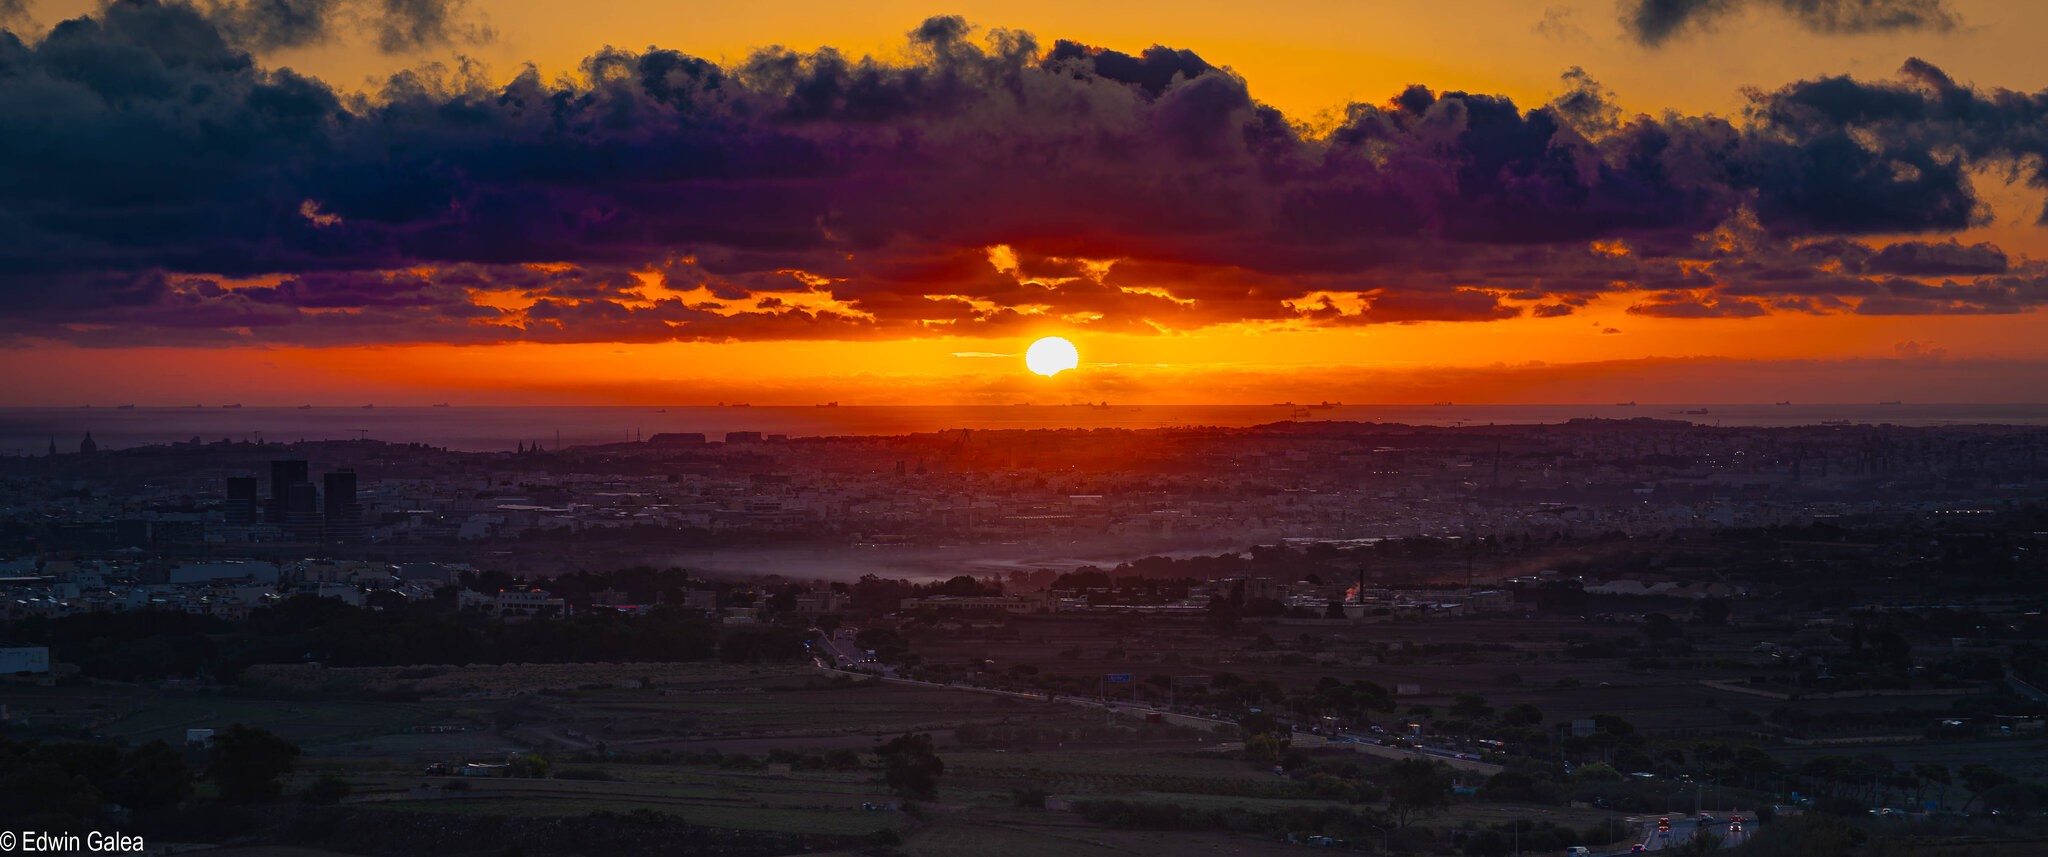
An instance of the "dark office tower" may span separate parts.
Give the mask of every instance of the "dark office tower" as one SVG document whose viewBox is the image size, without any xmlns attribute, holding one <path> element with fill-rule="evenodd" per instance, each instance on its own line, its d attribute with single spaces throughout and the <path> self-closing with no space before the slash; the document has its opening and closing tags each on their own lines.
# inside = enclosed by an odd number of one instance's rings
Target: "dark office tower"
<svg viewBox="0 0 2048 857">
<path fill-rule="evenodd" d="M 309 482 L 303 481 L 289 485 L 284 500 L 285 511 L 283 523 L 287 536 L 296 541 L 317 541 L 321 539 L 323 527 L 322 512 L 317 488 Z"/>
<path fill-rule="evenodd" d="M 256 523 L 258 506 L 258 479 L 252 476 L 230 477 L 226 480 L 226 522 L 231 525 L 247 526 Z"/>
<path fill-rule="evenodd" d="M 269 523 L 285 524 L 286 510 L 286 499 L 291 486 L 298 484 L 310 484 L 308 463 L 301 459 L 284 459 L 271 462 L 270 500 L 264 516 Z"/>
<path fill-rule="evenodd" d="M 362 532 L 362 510 L 357 498 L 357 477 L 353 470 L 344 469 L 325 474 L 323 478 L 325 539 L 329 541 L 354 541 L 360 539 Z"/>
</svg>

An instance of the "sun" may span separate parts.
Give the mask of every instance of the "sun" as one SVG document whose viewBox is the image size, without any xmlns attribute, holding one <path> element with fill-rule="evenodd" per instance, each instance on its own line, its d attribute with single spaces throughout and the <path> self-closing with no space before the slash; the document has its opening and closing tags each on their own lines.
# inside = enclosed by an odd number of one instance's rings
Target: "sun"
<svg viewBox="0 0 2048 857">
<path fill-rule="evenodd" d="M 1061 337 L 1053 336 L 1039 339 L 1030 346 L 1025 355 L 1025 362 L 1029 370 L 1037 374 L 1050 377 L 1066 370 L 1077 368 L 1079 361 L 1078 351 L 1071 342 Z"/>
</svg>

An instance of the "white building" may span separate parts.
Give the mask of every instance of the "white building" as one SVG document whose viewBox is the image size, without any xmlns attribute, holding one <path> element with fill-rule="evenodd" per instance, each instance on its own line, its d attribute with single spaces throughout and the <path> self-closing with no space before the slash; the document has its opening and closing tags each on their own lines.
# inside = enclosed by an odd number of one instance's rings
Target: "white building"
<svg viewBox="0 0 2048 857">
<path fill-rule="evenodd" d="M 11 647 L 0 649 L 0 676 L 23 674 L 47 674 L 50 670 L 49 648 L 45 647 Z"/>
</svg>

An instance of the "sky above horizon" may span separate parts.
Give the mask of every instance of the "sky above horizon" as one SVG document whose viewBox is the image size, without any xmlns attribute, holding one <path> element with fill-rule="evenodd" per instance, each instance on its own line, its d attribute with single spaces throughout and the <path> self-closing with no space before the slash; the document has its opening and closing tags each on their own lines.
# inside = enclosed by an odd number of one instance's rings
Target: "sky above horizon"
<svg viewBox="0 0 2048 857">
<path fill-rule="evenodd" d="M 441 0 L 0 0 L 0 368 L 0 405 L 359 402 L 472 404 L 1181 402 L 2043 401 L 2048 361 L 2039 308 L 2048 298 L 2048 54 L 2048 4 L 1978 0 L 1450 0 L 1440 3 L 1136 3 L 1028 2 L 727 4 Z M 1025 346 L 1046 334 L 1074 340 L 1083 366 L 1047 379 L 1024 370 Z"/>
</svg>

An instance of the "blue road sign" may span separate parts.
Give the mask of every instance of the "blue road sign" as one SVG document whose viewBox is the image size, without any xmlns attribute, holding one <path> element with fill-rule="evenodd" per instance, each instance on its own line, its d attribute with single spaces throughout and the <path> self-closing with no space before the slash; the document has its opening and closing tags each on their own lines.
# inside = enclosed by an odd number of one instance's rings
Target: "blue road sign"
<svg viewBox="0 0 2048 857">
<path fill-rule="evenodd" d="M 1127 683 L 1131 681 L 1132 676 L 1129 674 L 1106 674 L 1105 681 L 1112 683 Z"/>
</svg>

